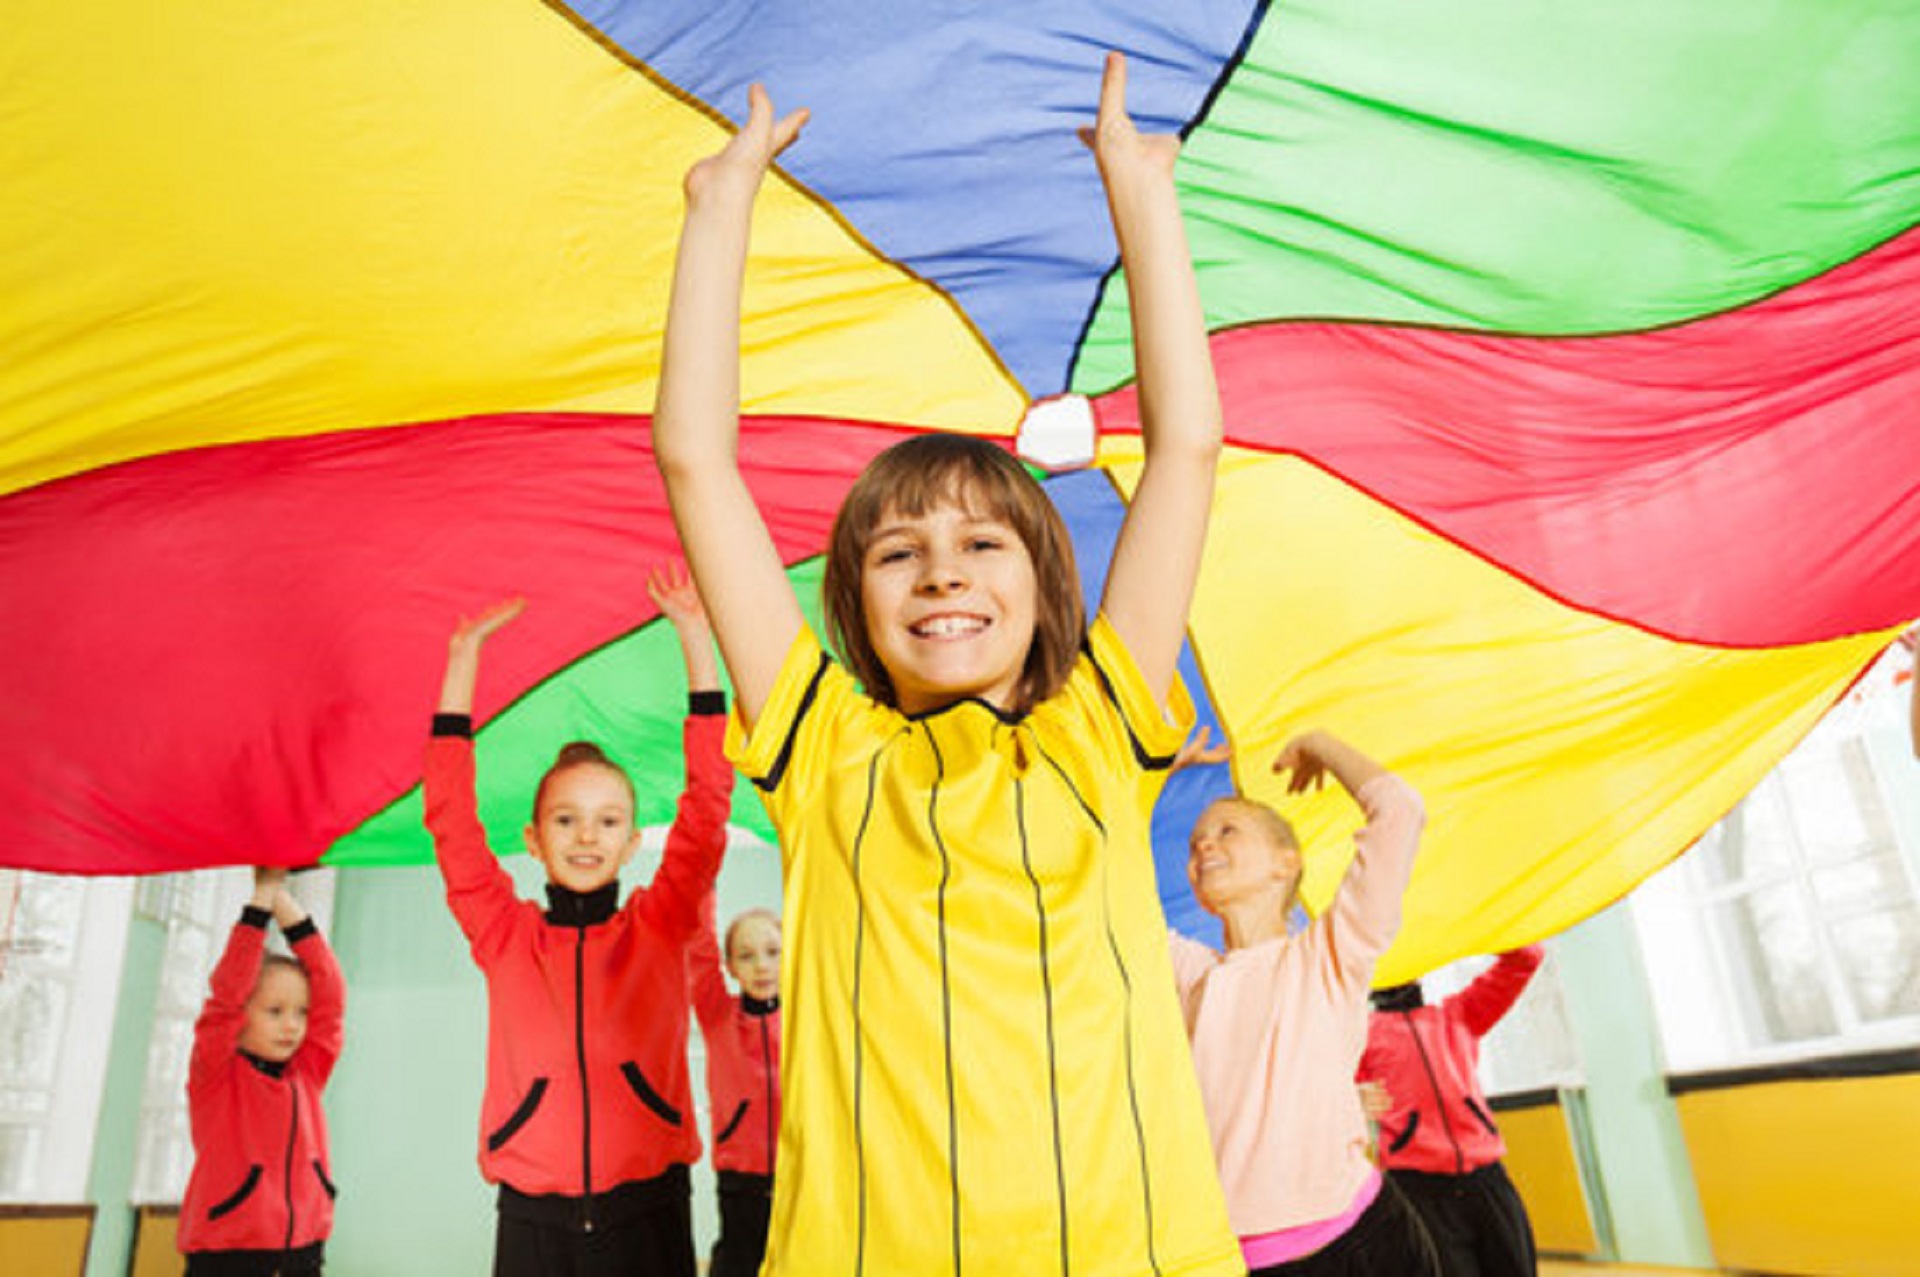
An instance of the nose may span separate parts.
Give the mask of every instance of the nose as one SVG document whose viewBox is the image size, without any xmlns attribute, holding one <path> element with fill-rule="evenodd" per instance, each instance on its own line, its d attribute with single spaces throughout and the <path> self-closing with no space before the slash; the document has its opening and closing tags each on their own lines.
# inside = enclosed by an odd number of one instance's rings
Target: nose
<svg viewBox="0 0 1920 1277">
<path fill-rule="evenodd" d="M 950 592 L 964 585 L 964 576 L 958 556 L 948 552 L 935 550 L 926 554 L 921 558 L 921 570 L 917 587 L 922 594 L 937 595 Z"/>
</svg>

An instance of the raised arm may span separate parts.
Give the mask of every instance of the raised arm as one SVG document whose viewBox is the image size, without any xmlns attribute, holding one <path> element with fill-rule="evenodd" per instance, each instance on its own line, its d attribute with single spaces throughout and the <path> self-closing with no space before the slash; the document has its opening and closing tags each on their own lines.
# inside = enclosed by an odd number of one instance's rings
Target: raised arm
<svg viewBox="0 0 1920 1277">
<path fill-rule="evenodd" d="M 718 933 L 716 898 L 710 892 L 701 903 L 700 923 L 689 936 L 686 948 L 690 997 L 704 1035 L 716 1035 L 725 1024 L 734 1002 L 725 982 L 723 957 Z"/>
<path fill-rule="evenodd" d="M 675 629 L 687 664 L 689 688 L 689 712 L 683 732 L 685 784 L 667 840 L 661 866 L 649 891 L 636 895 L 637 907 L 672 936 L 689 937 L 700 927 L 701 901 L 711 901 L 714 881 L 726 846 L 733 772 L 724 755 L 725 700 L 720 688 L 712 636 L 699 593 L 677 565 L 649 573 L 649 594 Z"/>
<path fill-rule="evenodd" d="M 445 880 L 449 905 L 477 960 L 486 961 L 497 941 L 504 938 L 516 899 L 511 880 L 488 846 L 477 811 L 472 714 L 482 646 L 487 638 L 520 615 L 525 600 L 515 599 L 496 604 L 475 617 L 460 619 L 449 641 L 448 658 L 426 758 L 424 778 L 424 820 L 434 842 L 436 861 Z"/>
<path fill-rule="evenodd" d="M 1101 605 L 1158 699 L 1163 700 L 1172 684 L 1201 559 L 1222 437 L 1221 410 L 1201 303 L 1172 177 L 1179 143 L 1173 136 L 1139 134 L 1125 108 L 1126 64 L 1121 54 L 1108 54 L 1096 126 L 1080 135 L 1093 150 L 1104 184 L 1127 281 L 1131 310 L 1145 464 L 1116 545 Z"/>
<path fill-rule="evenodd" d="M 1397 935 L 1401 919 L 1401 899 L 1410 880 L 1425 812 L 1417 793 L 1366 754 L 1327 732 L 1315 730 L 1290 740 L 1274 764 L 1274 771 L 1289 773 L 1288 791 L 1295 794 L 1319 787 L 1330 774 L 1363 810 L 1368 822 L 1355 836 L 1355 856 L 1329 911 L 1334 958 L 1346 978 L 1359 983 L 1370 982 L 1373 964 Z"/>
<path fill-rule="evenodd" d="M 803 620 L 778 553 L 738 466 L 741 301 L 753 206 L 768 166 L 805 124 L 805 110 L 776 120 L 767 92 L 756 84 L 750 91 L 750 117 L 723 149 L 695 165 L 685 178 L 686 207 L 669 304 L 659 394 L 653 426 L 653 446 L 680 539 L 729 668 L 742 714 L 749 724 L 756 722 Z"/>
<path fill-rule="evenodd" d="M 286 878 L 285 868 L 261 866 L 254 869 L 254 891 L 230 933 L 227 944 L 209 977 L 209 995 L 196 1021 L 189 1067 L 189 1089 L 197 1089 L 212 1080 L 237 1050 L 246 1015 L 246 1005 L 259 975 L 268 925 L 272 919 L 274 901 Z"/>
<path fill-rule="evenodd" d="M 1493 965 L 1477 977 L 1458 993 L 1447 999 L 1445 1005 L 1459 1016 L 1461 1023 L 1476 1037 L 1483 1037 L 1510 1011 L 1544 961 L 1544 946 L 1535 944 L 1500 954 Z"/>
<path fill-rule="evenodd" d="M 275 894 L 272 907 L 274 918 L 300 962 L 308 980 L 309 1000 L 307 1032 L 298 1055 L 301 1065 L 320 1085 L 324 1085 L 337 1061 L 343 1045 L 345 988 L 338 961 L 306 910 L 283 885 Z"/>
</svg>

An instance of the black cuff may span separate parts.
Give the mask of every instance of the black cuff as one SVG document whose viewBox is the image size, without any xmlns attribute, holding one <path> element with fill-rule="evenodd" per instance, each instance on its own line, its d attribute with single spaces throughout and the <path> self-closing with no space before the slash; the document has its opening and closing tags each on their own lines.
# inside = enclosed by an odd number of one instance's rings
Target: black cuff
<svg viewBox="0 0 1920 1277">
<path fill-rule="evenodd" d="M 712 688 L 711 690 L 697 690 L 689 692 L 689 716 L 724 716 L 727 711 L 725 692 Z"/>
<path fill-rule="evenodd" d="M 283 934 L 288 943 L 292 944 L 318 934 L 317 927 L 310 915 L 291 927 L 283 929 Z"/>
<path fill-rule="evenodd" d="M 436 713 L 433 717 L 430 735 L 434 737 L 450 737 L 471 739 L 473 735 L 473 722 L 471 713 Z"/>
<path fill-rule="evenodd" d="M 240 921 L 241 925 L 253 927 L 264 931 L 273 918 L 271 910 L 258 907 L 250 903 L 243 907 Z"/>
</svg>

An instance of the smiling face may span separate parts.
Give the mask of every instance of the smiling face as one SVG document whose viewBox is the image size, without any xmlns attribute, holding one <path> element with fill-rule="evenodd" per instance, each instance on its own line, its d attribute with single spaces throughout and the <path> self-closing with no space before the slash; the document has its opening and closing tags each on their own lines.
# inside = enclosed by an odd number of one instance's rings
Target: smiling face
<svg viewBox="0 0 1920 1277">
<path fill-rule="evenodd" d="M 1204 810 L 1189 836 L 1188 876 L 1197 900 L 1207 911 L 1217 916 L 1230 907 L 1271 897 L 1282 913 L 1290 907 L 1301 876 L 1301 853 L 1284 821 L 1270 810 L 1242 799 L 1217 799 Z"/>
<path fill-rule="evenodd" d="M 737 919 L 729 929 L 727 941 L 726 966 L 745 994 L 763 1002 L 772 1000 L 778 996 L 783 932 L 777 919 L 763 912 L 754 912 Z"/>
<path fill-rule="evenodd" d="M 545 867 L 550 882 L 579 893 L 593 892 L 613 881 L 638 846 L 640 836 L 634 825 L 633 795 L 624 775 L 612 766 L 585 761 L 550 773 L 543 785 L 534 822 L 523 831 L 528 852 Z"/>
<path fill-rule="evenodd" d="M 949 498 L 913 515 L 892 507 L 885 509 L 867 545 L 861 576 L 862 613 L 868 641 L 891 682 L 898 707 L 909 714 L 936 709 L 968 697 L 978 697 L 1001 709 L 1014 709 L 1035 632 L 1036 579 L 1033 560 L 1018 532 L 1009 523 Z"/>
<path fill-rule="evenodd" d="M 239 1040 L 240 1048 L 257 1058 L 283 1064 L 294 1055 L 304 1040 L 307 1030 L 309 995 L 308 980 L 298 968 L 283 962 L 273 962 L 265 966 L 246 1005 L 245 1020 Z"/>
<path fill-rule="evenodd" d="M 976 437 L 931 433 L 904 440 L 874 458 L 855 481 L 835 518 L 822 578 L 822 606 L 829 641 L 867 693 L 885 705 L 909 708 L 895 683 L 891 661 L 902 660 L 901 674 L 916 680 L 912 710 L 930 709 L 969 695 L 985 695 L 998 707 L 1021 713 L 1062 689 L 1080 656 L 1087 628 L 1072 545 L 1058 511 L 1030 473 L 1006 450 Z M 920 525 L 944 513 L 974 522 L 1001 542 L 992 552 L 981 546 L 943 559 L 946 570 L 970 574 L 976 562 L 990 573 L 1009 566 L 1022 581 L 1005 597 L 958 598 L 974 582 L 951 579 L 944 585 L 893 580 L 870 593 L 867 578 L 877 563 L 876 542 L 883 532 L 928 533 L 939 529 Z M 1020 630 L 1028 636 L 1011 693 L 1000 692 L 1006 650 L 995 651 L 991 678 L 936 662 L 923 669 L 918 656 L 977 656 L 984 640 L 1017 648 Z M 933 620 L 909 640 L 895 606 L 918 595 L 916 609 L 943 592 L 954 616 Z M 907 548 L 906 557 L 926 566 L 919 550 L 941 548 L 942 540 L 922 538 L 924 546 Z M 1025 563 L 1002 563 L 995 556 L 1004 554 Z M 890 569 L 904 573 L 904 560 L 896 560 Z"/>
</svg>

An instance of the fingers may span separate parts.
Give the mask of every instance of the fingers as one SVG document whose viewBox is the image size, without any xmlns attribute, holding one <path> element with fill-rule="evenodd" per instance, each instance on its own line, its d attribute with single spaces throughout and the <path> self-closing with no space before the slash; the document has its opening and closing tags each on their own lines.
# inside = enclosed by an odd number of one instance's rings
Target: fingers
<svg viewBox="0 0 1920 1277">
<path fill-rule="evenodd" d="M 1125 56 L 1117 51 L 1110 51 L 1106 57 L 1102 81 L 1098 112 L 1098 122 L 1102 125 L 1127 119 L 1126 96 L 1127 70 Z"/>
<path fill-rule="evenodd" d="M 782 117 L 776 118 L 770 96 L 762 84 L 755 83 L 749 87 L 749 115 L 740 132 L 754 144 L 755 151 L 765 162 L 769 162 L 795 140 L 810 117 L 808 108 L 800 108 Z"/>
<path fill-rule="evenodd" d="M 473 617 L 461 617 L 456 625 L 453 638 L 456 643 L 468 642 L 477 643 L 485 639 L 520 615 L 527 605 L 524 597 L 517 597 L 496 603 Z"/>
<path fill-rule="evenodd" d="M 782 153 L 799 135 L 803 127 L 810 120 L 810 109 L 800 108 L 775 122 L 771 137 L 771 155 L 776 156 Z"/>
</svg>

